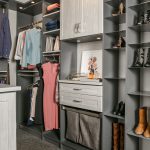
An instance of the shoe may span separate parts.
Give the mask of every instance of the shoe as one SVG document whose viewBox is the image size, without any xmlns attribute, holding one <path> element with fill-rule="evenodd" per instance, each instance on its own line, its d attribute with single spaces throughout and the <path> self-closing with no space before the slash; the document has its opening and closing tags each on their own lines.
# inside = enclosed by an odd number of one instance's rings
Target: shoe
<svg viewBox="0 0 150 150">
<path fill-rule="evenodd" d="M 121 36 L 120 35 L 119 39 L 116 44 L 114 44 L 113 48 L 120 48 L 125 47 L 126 43 L 123 37 Z"/>
<path fill-rule="evenodd" d="M 121 1 L 119 5 L 119 7 L 117 11 L 115 10 L 112 14 L 112 16 L 117 16 L 121 14 L 124 14 L 125 12 L 125 6 L 124 2 Z"/>
<path fill-rule="evenodd" d="M 144 15 L 141 15 L 139 21 L 138 20 L 137 25 L 141 25 L 144 24 Z"/>
<path fill-rule="evenodd" d="M 115 107 L 113 111 L 114 116 L 115 115 L 118 115 L 119 112 L 121 107 L 123 104 L 122 100 L 121 102 L 118 103 Z"/>
<path fill-rule="evenodd" d="M 147 59 L 145 65 L 144 63 L 144 67 L 150 67 L 150 48 L 148 48 Z"/>
<path fill-rule="evenodd" d="M 138 135 L 142 135 L 145 131 L 147 124 L 146 113 L 146 109 L 147 108 L 143 107 L 139 109 L 139 121 L 138 125 L 135 130 L 135 133 Z"/>
<path fill-rule="evenodd" d="M 135 50 L 134 57 L 134 61 L 132 65 L 134 67 L 143 67 L 144 63 L 144 49 L 140 48 L 141 49 Z"/>
<path fill-rule="evenodd" d="M 114 147 L 111 149 L 115 150 L 119 150 L 119 123 L 113 123 L 113 143 L 112 147 Z"/>
<path fill-rule="evenodd" d="M 124 125 L 122 124 L 120 124 L 120 146 L 119 150 L 124 150 Z"/>
<path fill-rule="evenodd" d="M 118 113 L 118 116 L 124 116 L 125 112 L 125 103 L 122 103 Z"/>
<path fill-rule="evenodd" d="M 150 138 L 150 108 L 147 108 L 147 123 L 148 121 L 147 127 L 143 135 L 145 136 L 143 137 Z"/>
</svg>

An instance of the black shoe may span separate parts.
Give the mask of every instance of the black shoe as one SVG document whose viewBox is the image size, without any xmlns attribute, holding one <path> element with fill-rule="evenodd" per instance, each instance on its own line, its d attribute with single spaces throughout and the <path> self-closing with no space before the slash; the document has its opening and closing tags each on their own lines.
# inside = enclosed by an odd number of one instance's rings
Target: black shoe
<svg viewBox="0 0 150 150">
<path fill-rule="evenodd" d="M 132 67 L 143 67 L 144 63 L 144 49 L 140 48 L 141 49 L 136 50 L 134 56 L 134 61 Z"/>
<path fill-rule="evenodd" d="M 122 103 L 122 104 L 119 110 L 118 115 L 119 116 L 124 116 L 125 112 L 125 103 Z"/>
<path fill-rule="evenodd" d="M 118 103 L 117 104 L 114 108 L 113 113 L 114 115 L 118 115 L 120 109 L 123 103 L 122 101 Z"/>
<path fill-rule="evenodd" d="M 144 63 L 144 67 L 150 67 L 150 48 L 148 48 L 147 59 L 145 65 Z"/>
</svg>

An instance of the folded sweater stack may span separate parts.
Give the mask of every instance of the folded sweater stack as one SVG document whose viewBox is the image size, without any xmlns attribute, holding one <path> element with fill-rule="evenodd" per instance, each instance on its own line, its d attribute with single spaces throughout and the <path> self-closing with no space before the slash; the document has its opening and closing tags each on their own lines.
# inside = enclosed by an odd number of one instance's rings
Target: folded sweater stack
<svg viewBox="0 0 150 150">
<path fill-rule="evenodd" d="M 52 4 L 48 6 L 47 7 L 47 13 L 49 13 L 60 9 L 60 4 L 56 3 L 55 3 L 53 4 Z"/>
<path fill-rule="evenodd" d="M 47 31 L 58 29 L 60 28 L 60 21 L 58 20 L 52 20 L 48 22 L 45 24 L 45 26 Z"/>
</svg>

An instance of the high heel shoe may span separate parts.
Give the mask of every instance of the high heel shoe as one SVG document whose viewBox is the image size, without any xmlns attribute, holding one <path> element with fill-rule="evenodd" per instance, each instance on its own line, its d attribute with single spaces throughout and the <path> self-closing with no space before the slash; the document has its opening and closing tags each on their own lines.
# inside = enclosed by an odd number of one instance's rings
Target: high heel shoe
<svg viewBox="0 0 150 150">
<path fill-rule="evenodd" d="M 116 44 L 114 44 L 113 48 L 120 48 L 125 47 L 126 43 L 123 37 L 121 36 L 120 35 L 119 39 Z"/>
<path fill-rule="evenodd" d="M 113 12 L 112 15 L 112 16 L 116 16 L 122 14 L 126 13 L 125 12 L 125 5 L 123 1 L 121 1 L 119 5 L 119 6 L 118 10 Z"/>
</svg>

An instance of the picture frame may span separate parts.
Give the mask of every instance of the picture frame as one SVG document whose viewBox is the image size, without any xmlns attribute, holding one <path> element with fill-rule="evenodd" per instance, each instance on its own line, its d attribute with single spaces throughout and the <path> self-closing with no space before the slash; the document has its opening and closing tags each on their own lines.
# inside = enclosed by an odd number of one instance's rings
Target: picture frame
<svg viewBox="0 0 150 150">
<path fill-rule="evenodd" d="M 84 50 L 86 51 L 82 51 L 81 62 L 80 73 L 83 74 L 89 78 L 90 78 L 89 75 L 91 72 L 93 75 L 93 79 L 101 79 L 102 77 L 102 50 Z"/>
</svg>

